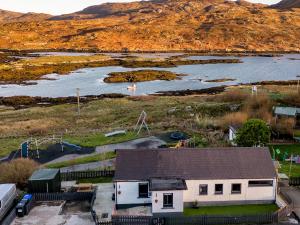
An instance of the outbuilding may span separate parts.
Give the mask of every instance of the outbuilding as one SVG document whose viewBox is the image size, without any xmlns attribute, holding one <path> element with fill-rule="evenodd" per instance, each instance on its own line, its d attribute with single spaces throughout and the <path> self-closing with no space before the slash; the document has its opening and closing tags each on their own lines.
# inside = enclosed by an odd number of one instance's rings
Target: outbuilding
<svg viewBox="0 0 300 225">
<path fill-rule="evenodd" d="M 61 188 L 60 171 L 59 169 L 41 169 L 36 171 L 35 171 L 29 179 L 28 184 L 30 194 L 31 193 L 43 193 L 60 192 Z"/>
</svg>

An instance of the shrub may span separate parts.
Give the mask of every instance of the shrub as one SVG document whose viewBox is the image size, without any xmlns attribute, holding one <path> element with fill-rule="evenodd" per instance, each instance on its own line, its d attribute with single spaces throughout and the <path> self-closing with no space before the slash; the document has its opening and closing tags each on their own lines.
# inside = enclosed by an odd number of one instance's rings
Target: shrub
<svg viewBox="0 0 300 225">
<path fill-rule="evenodd" d="M 297 107 L 300 107 L 300 91 L 298 92 L 294 92 L 289 94 L 282 98 L 280 102 L 283 104 Z"/>
<path fill-rule="evenodd" d="M 270 140 L 270 137 L 271 133 L 269 128 L 265 122 L 259 119 L 250 119 L 238 130 L 235 142 L 240 146 L 250 147 L 255 146 L 263 146 L 267 144 Z"/>
<path fill-rule="evenodd" d="M 248 118 L 248 114 L 245 112 L 235 112 L 225 115 L 221 120 L 221 125 L 223 128 L 227 128 L 230 125 L 241 125 L 246 122 Z"/>
<path fill-rule="evenodd" d="M 35 161 L 29 159 L 25 159 L 21 158 L 6 163 L 0 164 L 0 172 L 1 170 L 0 177 L 0 183 L 15 183 L 20 188 L 24 188 L 26 185 L 29 178 L 32 174 L 39 166 Z"/>
<path fill-rule="evenodd" d="M 223 102 L 240 102 L 244 101 L 249 98 L 249 94 L 243 91 L 239 90 L 230 90 L 225 92 L 216 98 L 219 98 L 217 99 Z"/>
<path fill-rule="evenodd" d="M 249 98 L 248 99 L 244 104 L 243 111 L 247 113 L 249 118 L 258 118 L 268 122 L 270 122 L 272 118 L 272 106 L 274 105 L 270 98 L 267 95 L 261 94 L 257 96 L 253 96 Z"/>
<path fill-rule="evenodd" d="M 294 130 L 294 128 L 296 124 L 296 122 L 294 118 L 280 118 L 278 119 L 272 123 L 272 129 L 278 133 L 279 134 L 291 136 L 293 136 Z"/>
</svg>

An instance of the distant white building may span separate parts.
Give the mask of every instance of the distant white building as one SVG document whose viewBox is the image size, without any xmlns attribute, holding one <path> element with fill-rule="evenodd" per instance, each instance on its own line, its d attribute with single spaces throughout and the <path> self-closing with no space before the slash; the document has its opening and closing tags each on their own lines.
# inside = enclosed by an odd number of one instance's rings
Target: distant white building
<svg viewBox="0 0 300 225">
<path fill-rule="evenodd" d="M 198 205 L 223 205 L 273 203 L 276 199 L 276 173 L 268 148 L 224 148 L 208 149 L 163 149 L 117 150 L 116 171 L 114 180 L 116 209 L 122 209 L 137 206 L 150 205 L 152 214 L 156 215 L 168 213 L 177 214 L 181 214 L 185 207 L 191 207 L 196 201 Z"/>
<path fill-rule="evenodd" d="M 237 132 L 240 127 L 241 126 L 237 126 L 231 125 L 230 124 L 229 129 L 228 139 L 233 146 L 236 146 L 235 140 L 236 138 Z"/>
</svg>

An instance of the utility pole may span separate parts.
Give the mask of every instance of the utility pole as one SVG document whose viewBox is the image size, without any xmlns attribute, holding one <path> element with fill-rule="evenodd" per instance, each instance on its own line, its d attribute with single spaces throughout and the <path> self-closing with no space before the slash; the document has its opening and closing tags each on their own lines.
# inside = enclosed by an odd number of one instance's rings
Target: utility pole
<svg viewBox="0 0 300 225">
<path fill-rule="evenodd" d="M 80 114 L 80 89 L 78 88 L 76 88 L 77 100 L 77 106 L 78 108 L 77 107 L 78 117 Z"/>
<path fill-rule="evenodd" d="M 293 158 L 293 154 L 291 154 L 290 163 L 289 173 L 289 177 L 291 177 L 292 164 Z"/>
</svg>

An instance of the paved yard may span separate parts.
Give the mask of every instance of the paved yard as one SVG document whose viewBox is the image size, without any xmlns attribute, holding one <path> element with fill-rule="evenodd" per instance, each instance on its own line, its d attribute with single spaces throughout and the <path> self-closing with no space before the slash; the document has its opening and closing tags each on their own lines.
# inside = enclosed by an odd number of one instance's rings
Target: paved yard
<svg viewBox="0 0 300 225">
<path fill-rule="evenodd" d="M 112 212 L 114 209 L 114 201 L 112 201 L 112 195 L 114 192 L 113 183 L 104 183 L 100 184 L 97 184 L 97 192 L 96 197 L 93 208 L 95 211 L 100 221 L 109 221 L 111 218 Z M 103 214 L 107 214 L 107 218 L 103 218 Z"/>
<path fill-rule="evenodd" d="M 300 188 L 298 187 L 293 187 L 289 186 L 291 187 L 283 187 L 282 186 L 281 191 L 290 197 L 293 203 L 293 210 L 295 214 L 296 214 L 299 219 L 300 217 Z"/>
<path fill-rule="evenodd" d="M 90 213 L 91 212 L 85 212 L 79 211 L 73 207 L 67 210 L 63 210 L 63 202 L 49 202 L 47 203 L 41 203 L 37 206 L 32 209 L 28 216 L 17 218 L 13 221 L 12 225 L 69 225 L 94 225 L 94 222 Z"/>
<path fill-rule="evenodd" d="M 149 206 L 137 206 L 139 207 L 134 207 L 126 209 L 120 209 L 116 211 L 116 214 L 119 215 L 124 215 L 141 216 L 152 216 L 152 214 L 151 207 Z"/>
</svg>

